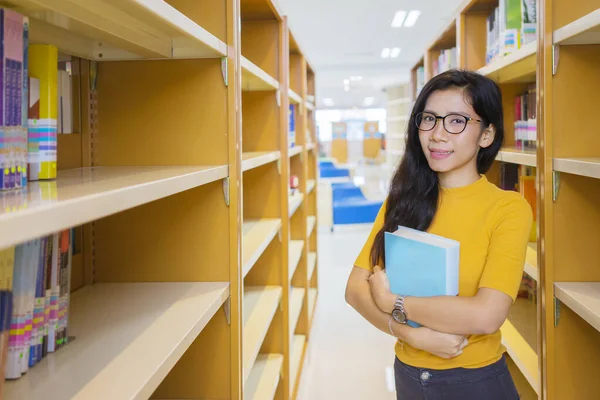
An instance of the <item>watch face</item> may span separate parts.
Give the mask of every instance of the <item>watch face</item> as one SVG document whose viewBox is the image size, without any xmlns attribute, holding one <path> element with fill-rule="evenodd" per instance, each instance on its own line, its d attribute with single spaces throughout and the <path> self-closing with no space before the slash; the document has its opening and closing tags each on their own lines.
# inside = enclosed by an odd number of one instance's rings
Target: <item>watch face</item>
<svg viewBox="0 0 600 400">
<path fill-rule="evenodd" d="M 406 322 L 406 316 L 402 311 L 398 309 L 394 309 L 392 312 L 392 316 L 396 322 L 403 324 L 407 323 Z"/>
</svg>

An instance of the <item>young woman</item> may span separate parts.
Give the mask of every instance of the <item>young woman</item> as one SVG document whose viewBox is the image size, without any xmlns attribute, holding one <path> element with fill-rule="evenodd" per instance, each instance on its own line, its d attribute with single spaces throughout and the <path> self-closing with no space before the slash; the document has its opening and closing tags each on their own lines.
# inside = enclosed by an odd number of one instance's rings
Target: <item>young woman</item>
<svg viewBox="0 0 600 400">
<path fill-rule="evenodd" d="M 474 72 L 452 70 L 434 77 L 424 86 L 415 103 L 408 125 L 406 152 L 392 180 L 388 196 L 376 219 L 368 239 L 358 257 L 347 284 L 346 301 L 374 326 L 396 337 L 395 379 L 398 399 L 510 400 L 519 398 L 507 366 L 499 329 L 505 320 L 511 305 L 516 297 L 523 273 L 526 249 L 533 218 L 531 207 L 518 192 L 502 190 L 487 180 L 484 174 L 489 169 L 502 145 L 504 133 L 501 92 L 493 81 Z M 385 272 L 384 233 L 393 231 L 400 225 L 410 227 L 460 241 L 459 296 L 413 297 L 391 293 Z M 414 328 L 406 324 L 406 320 L 416 321 L 422 327 Z"/>
</svg>

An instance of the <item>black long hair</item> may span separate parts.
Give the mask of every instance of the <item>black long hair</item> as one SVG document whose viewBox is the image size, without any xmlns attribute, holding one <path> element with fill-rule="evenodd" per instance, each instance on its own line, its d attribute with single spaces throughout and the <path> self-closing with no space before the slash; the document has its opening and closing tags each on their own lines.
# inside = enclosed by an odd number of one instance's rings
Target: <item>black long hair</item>
<svg viewBox="0 0 600 400">
<path fill-rule="evenodd" d="M 400 225 L 423 231 L 428 229 L 437 211 L 440 190 L 437 173 L 430 168 L 420 143 L 419 132 L 415 122 L 415 115 L 423 111 L 429 97 L 434 91 L 456 88 L 461 89 L 466 99 L 483 121 L 482 130 L 487 128 L 491 124 L 495 129 L 495 136 L 491 145 L 485 148 L 480 148 L 477 157 L 477 169 L 480 174 L 487 173 L 502 145 L 504 138 L 502 99 L 501 92 L 497 84 L 490 79 L 475 72 L 453 69 L 437 75 L 425 84 L 416 100 L 408 122 L 405 153 L 391 181 L 387 202 L 383 228 L 377 234 L 370 252 L 372 265 L 385 266 L 384 237 L 385 232 L 393 232 Z"/>
</svg>

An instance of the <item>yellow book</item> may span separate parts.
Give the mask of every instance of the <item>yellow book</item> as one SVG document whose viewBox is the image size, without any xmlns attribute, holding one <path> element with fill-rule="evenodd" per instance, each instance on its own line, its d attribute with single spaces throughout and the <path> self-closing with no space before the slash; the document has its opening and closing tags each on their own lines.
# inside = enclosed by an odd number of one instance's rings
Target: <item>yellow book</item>
<svg viewBox="0 0 600 400">
<path fill-rule="evenodd" d="M 29 180 L 48 179 L 55 179 L 57 174 L 57 140 L 58 94 L 57 90 L 58 80 L 58 50 L 55 46 L 43 44 L 31 44 L 29 48 L 29 76 L 36 79 L 39 83 L 39 93 L 32 90 L 30 96 L 37 96 L 30 100 L 30 105 L 38 101 L 37 106 L 29 109 L 28 128 L 29 168 Z"/>
</svg>

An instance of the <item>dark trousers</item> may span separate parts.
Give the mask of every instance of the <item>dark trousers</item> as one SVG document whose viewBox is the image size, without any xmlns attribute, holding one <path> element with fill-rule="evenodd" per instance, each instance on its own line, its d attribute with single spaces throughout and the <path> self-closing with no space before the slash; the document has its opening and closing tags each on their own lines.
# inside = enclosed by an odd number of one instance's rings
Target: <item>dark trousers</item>
<svg viewBox="0 0 600 400">
<path fill-rule="evenodd" d="M 395 358 L 395 383 L 398 400 L 517 400 L 519 396 L 507 366 L 505 355 L 500 360 L 488 366 L 475 369 L 458 368 L 446 370 L 436 370 L 417 368 L 405 364 Z"/>
</svg>

